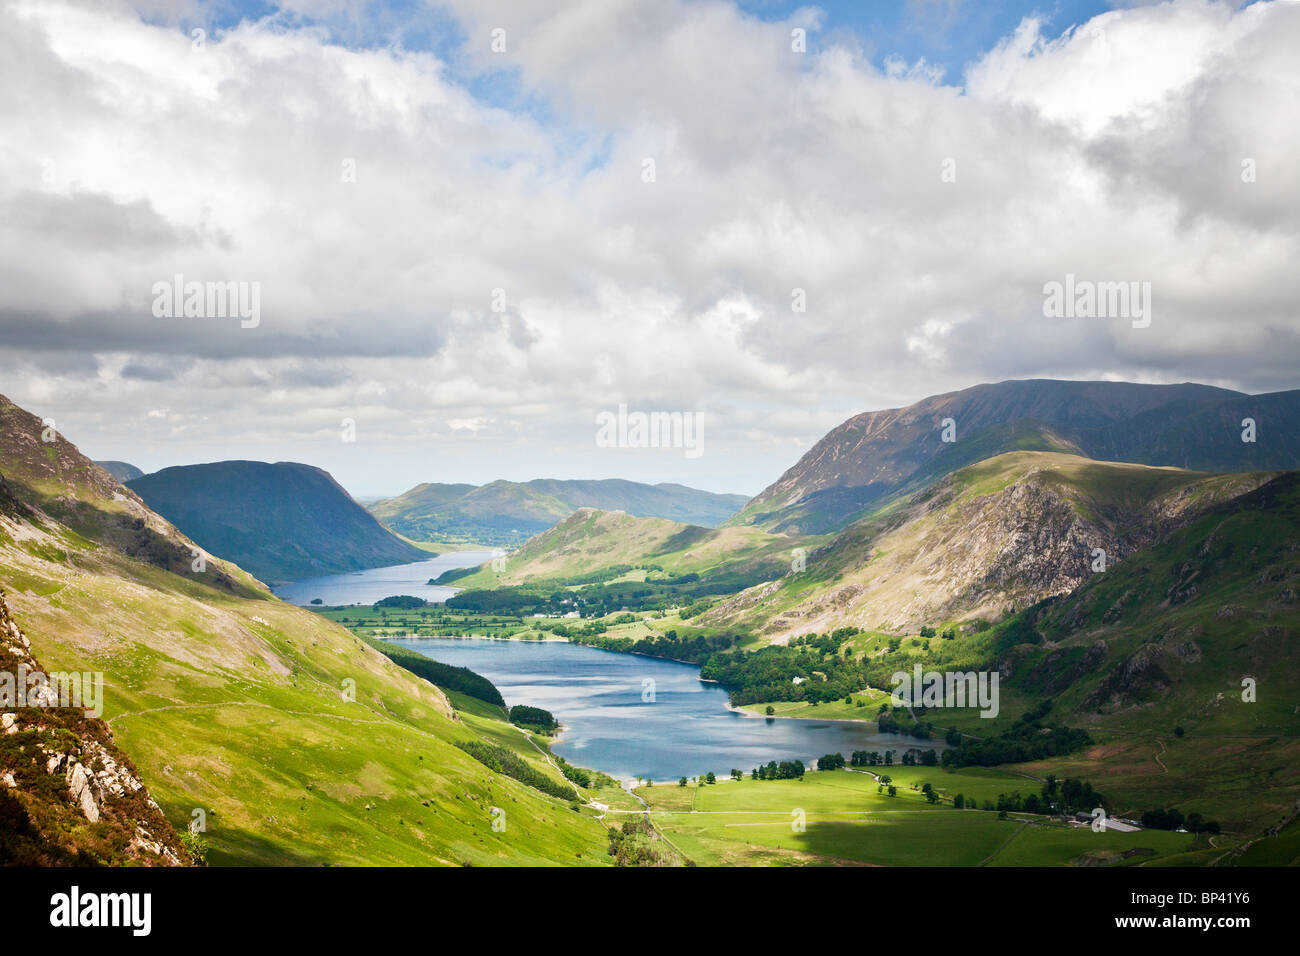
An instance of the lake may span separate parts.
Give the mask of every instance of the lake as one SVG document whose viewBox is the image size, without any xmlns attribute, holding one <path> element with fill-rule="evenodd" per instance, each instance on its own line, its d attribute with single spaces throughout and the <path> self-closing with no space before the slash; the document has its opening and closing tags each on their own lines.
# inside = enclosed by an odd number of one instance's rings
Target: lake
<svg viewBox="0 0 1300 956">
<path fill-rule="evenodd" d="M 658 782 L 710 772 L 726 777 L 734 767 L 747 772 L 766 762 L 799 759 L 809 766 L 824 753 L 841 752 L 847 760 L 853 750 L 896 750 L 896 761 L 909 746 L 943 748 L 943 743 L 923 742 L 897 735 L 875 733 L 874 725 L 843 721 L 746 716 L 728 709 L 728 694 L 717 685 L 700 681 L 695 666 L 556 641 L 534 642 L 469 638 L 406 638 L 393 641 L 446 664 L 467 667 L 494 682 L 509 705 L 524 704 L 549 709 L 566 728 L 551 750 L 576 765 L 597 769 L 623 780 L 648 775 Z"/>
<path fill-rule="evenodd" d="M 491 559 L 495 553 L 491 551 L 462 551 L 442 554 L 423 561 L 340 574 L 336 574 L 300 580 L 271 588 L 273 593 L 286 602 L 306 606 L 319 597 L 325 606 L 370 605 L 383 598 L 396 595 L 411 595 L 433 602 L 440 602 L 456 593 L 456 588 L 426 584 L 448 570 L 475 566 Z"/>
</svg>

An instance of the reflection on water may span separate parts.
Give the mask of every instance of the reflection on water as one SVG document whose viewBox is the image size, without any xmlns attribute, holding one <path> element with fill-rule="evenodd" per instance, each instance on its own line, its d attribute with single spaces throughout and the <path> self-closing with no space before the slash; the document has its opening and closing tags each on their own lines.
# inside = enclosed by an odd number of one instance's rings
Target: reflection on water
<svg viewBox="0 0 1300 956">
<path fill-rule="evenodd" d="M 824 754 L 838 751 L 848 758 L 853 750 L 903 751 L 914 746 L 942 748 L 943 744 L 875 732 L 875 724 L 807 719 L 782 719 L 747 716 L 728 709 L 728 694 L 715 684 L 701 682 L 694 666 L 560 642 L 531 642 L 482 639 L 414 638 L 395 641 L 441 662 L 469 668 L 493 681 L 509 705 L 524 704 L 549 709 L 567 729 L 552 749 L 574 764 L 598 769 L 624 780 L 646 774 L 659 781 L 712 772 L 725 777 L 734 768 L 747 772 L 772 760 L 801 759 L 807 765 Z"/>
</svg>

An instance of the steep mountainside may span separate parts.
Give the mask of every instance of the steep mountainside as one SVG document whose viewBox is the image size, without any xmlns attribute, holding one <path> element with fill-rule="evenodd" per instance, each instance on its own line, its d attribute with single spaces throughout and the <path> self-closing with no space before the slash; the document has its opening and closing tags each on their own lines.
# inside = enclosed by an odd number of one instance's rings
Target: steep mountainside
<svg viewBox="0 0 1300 956">
<path fill-rule="evenodd" d="M 1086 729 L 1106 742 L 1051 767 L 1059 775 L 1082 775 L 1098 783 L 1105 792 L 1149 808 L 1171 806 L 1224 819 L 1225 825 L 1245 829 L 1284 827 L 1300 809 L 1300 671 L 1294 663 L 1300 633 L 1300 474 L 1288 471 L 1252 492 L 1213 507 L 1106 574 L 1092 575 L 1075 592 L 1024 611 L 997 631 L 984 663 L 1003 674 L 1003 703 L 1051 701 L 1053 719 Z M 1295 860 L 1295 847 L 1274 862 Z"/>
<path fill-rule="evenodd" d="M 95 463 L 104 469 L 116 480 L 123 483 L 136 478 L 141 477 L 145 474 L 140 468 L 125 462 L 111 461 L 96 461 Z"/>
<path fill-rule="evenodd" d="M 358 504 L 324 470 L 301 464 L 230 461 L 198 465 L 171 467 L 129 482 L 128 487 L 211 554 L 226 558 L 271 583 L 397 564 L 424 559 L 429 555 L 392 534 Z"/>
<path fill-rule="evenodd" d="M 143 782 L 177 831 L 201 820 L 210 863 L 415 865 L 607 863 L 605 828 L 587 811 L 574 813 L 569 802 L 490 770 L 456 745 L 475 741 L 516 747 L 521 759 L 562 788 L 560 774 L 507 723 L 455 711 L 445 695 L 334 623 L 277 600 L 245 572 L 214 557 L 202 571 L 171 561 L 171 547 L 188 557 L 194 544 L 64 440 L 43 444 L 40 421 L 9 404 L 0 441 L 0 472 L 7 490 L 0 502 L 0 580 L 10 612 L 22 625 L 36 658 L 51 671 L 103 673 L 105 722 L 132 763 L 113 760 Z M 508 830 L 494 830 L 492 807 L 508 808 Z M 147 530 L 152 548 L 125 551 Z M 80 524 L 72 530 L 54 512 Z"/>
<path fill-rule="evenodd" d="M 747 627 L 779 643 L 795 635 L 850 625 L 899 633 L 967 618 L 1000 619 L 1008 610 L 1072 590 L 1093 575 L 1094 549 L 1105 550 L 1107 566 L 1124 559 L 1205 507 L 1255 488 L 1269 476 L 1261 474 L 1213 476 L 1176 469 L 1091 461 L 1077 456 L 1050 452 L 1013 452 L 959 469 L 908 499 L 850 527 L 826 547 L 808 555 L 806 570 L 746 591 L 710 610 L 700 620 L 711 625 Z"/>
<path fill-rule="evenodd" d="M 1300 624 L 1300 473 L 1288 472 L 1239 497 L 1210 508 L 1121 565 L 1122 573 L 1091 576 L 1079 589 L 1036 610 L 1018 633 L 1033 635 L 1034 643 L 1011 647 L 1003 660 L 1022 688 L 1051 695 L 1080 722 L 1099 727 L 1123 727 L 1134 710 L 1162 716 L 1194 732 L 1283 732 L 1300 736 L 1300 670 L 1290 664 Z M 1242 677 L 1252 677 L 1258 685 L 1255 701 L 1242 701 Z"/>
<path fill-rule="evenodd" d="M 192 859 L 147 789 L 129 759 L 116 747 L 108 725 L 79 706 L 58 706 L 81 703 L 93 708 L 89 693 L 79 701 L 59 699 L 57 675 L 50 675 L 32 655 L 29 640 L 11 616 L 4 595 L 0 591 L 0 673 L 15 678 L 14 698 L 0 702 L 0 865 L 186 865 Z M 26 689 L 33 674 L 45 675 L 51 683 L 20 701 L 16 698 L 18 681 Z"/>
<path fill-rule="evenodd" d="M 857 415 L 831 431 L 776 482 L 757 496 L 729 523 L 751 523 L 770 530 L 819 534 L 840 529 L 879 505 L 916 489 L 956 467 L 1012 450 L 1070 451 L 1093 458 L 1214 471 L 1246 471 L 1300 467 L 1300 391 L 1255 396 L 1194 384 L 1163 386 L 1124 383 L 1033 380 L 983 385 L 922 400 L 912 406 Z M 1242 419 L 1257 421 L 1257 441 L 1242 442 Z M 944 422 L 951 418 L 955 441 L 944 442 Z"/>
<path fill-rule="evenodd" d="M 515 546 L 581 508 L 622 511 L 635 516 L 660 518 L 714 528 L 737 511 L 746 500 L 744 496 L 711 493 L 672 483 L 652 485 L 619 479 L 597 480 L 538 479 L 524 483 L 497 481 L 478 487 L 466 485 L 422 484 L 399 496 L 371 505 L 372 514 L 399 533 L 416 540 L 457 539 L 500 546 Z"/>
</svg>

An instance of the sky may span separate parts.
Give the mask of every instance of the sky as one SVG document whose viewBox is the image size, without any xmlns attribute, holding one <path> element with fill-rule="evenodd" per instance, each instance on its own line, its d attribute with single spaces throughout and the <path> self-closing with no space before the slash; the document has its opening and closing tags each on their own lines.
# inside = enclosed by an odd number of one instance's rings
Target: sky
<svg viewBox="0 0 1300 956">
<path fill-rule="evenodd" d="M 0 393 L 48 420 L 92 458 L 125 460 L 145 469 L 233 458 L 304 461 L 327 469 L 356 496 L 394 495 L 422 481 L 618 477 L 756 494 L 846 417 L 985 382 L 1036 377 L 1210 383 L 1255 393 L 1298 387 L 1300 199 L 1300 4 L 1288 1 L 1143 3 L 908 0 L 811 5 L 760 0 L 452 0 L 229 2 L 0 0 Z M 1067 278 L 1149 289 L 1149 317 L 1047 315 L 1045 288 Z M 619 410 L 693 415 L 699 447 L 607 447 L 596 421 Z M 256 318 L 168 309 L 158 291 L 175 277 L 257 291 Z"/>
</svg>

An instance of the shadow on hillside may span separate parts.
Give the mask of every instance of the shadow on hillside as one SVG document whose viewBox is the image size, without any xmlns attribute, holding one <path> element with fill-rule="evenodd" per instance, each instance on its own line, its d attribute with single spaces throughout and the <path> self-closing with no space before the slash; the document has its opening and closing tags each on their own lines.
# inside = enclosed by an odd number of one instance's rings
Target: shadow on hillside
<svg viewBox="0 0 1300 956">
<path fill-rule="evenodd" d="M 219 839 L 209 839 L 210 847 L 206 855 L 207 862 L 212 866 L 261 866 L 316 867 L 332 865 L 327 857 L 319 855 L 310 856 L 290 850 L 282 843 L 275 843 L 246 829 L 227 830 L 222 825 Z"/>
</svg>

